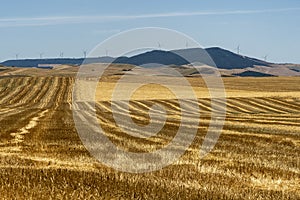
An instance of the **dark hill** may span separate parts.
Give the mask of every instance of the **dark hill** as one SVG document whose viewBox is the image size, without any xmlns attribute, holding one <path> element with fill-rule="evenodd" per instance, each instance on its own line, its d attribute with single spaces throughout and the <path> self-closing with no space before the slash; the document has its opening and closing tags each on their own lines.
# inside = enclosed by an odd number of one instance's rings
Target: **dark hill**
<svg viewBox="0 0 300 200">
<path fill-rule="evenodd" d="M 126 59 L 122 59 L 122 63 L 127 64 L 131 64 L 135 65 L 140 66 L 153 63 L 163 65 L 173 65 L 171 64 L 178 65 L 184 65 L 189 63 L 188 61 L 176 54 L 171 51 L 167 51 L 155 50 L 153 51 L 152 51 L 133 56 Z M 116 59 L 117 60 L 113 62 L 115 63 L 120 63 L 120 59 Z"/>
<path fill-rule="evenodd" d="M 217 67 L 223 69 L 241 69 L 249 67 L 253 67 L 255 65 L 268 66 L 271 64 L 260 60 L 239 55 L 224 49 L 215 47 L 213 48 L 204 49 L 196 48 L 184 49 L 169 51 L 156 50 L 144 53 L 139 54 L 131 57 L 123 57 L 115 58 L 109 57 L 89 58 L 84 60 L 83 58 L 64 58 L 42 59 L 11 60 L 0 63 L 5 66 L 28 67 L 36 67 L 40 64 L 60 64 L 81 65 L 83 61 L 86 63 L 112 63 L 131 64 L 140 66 L 145 64 L 154 63 L 164 65 L 178 65 L 178 66 L 187 64 L 200 62 L 209 65 L 214 66 L 211 59 L 209 59 L 208 54 L 212 58 Z"/>
<path fill-rule="evenodd" d="M 248 77 L 272 77 L 273 75 L 260 72 L 250 71 L 246 71 L 241 73 L 236 74 L 232 74 L 235 76 Z"/>
<path fill-rule="evenodd" d="M 64 58 L 66 59 L 59 58 L 56 58 L 52 59 L 34 59 L 16 60 L 10 60 L 0 63 L 5 66 L 24 67 L 38 67 L 39 64 L 63 64 L 76 65 L 80 65 L 83 61 L 83 59 L 79 58 L 78 59 L 72 58 Z"/>
<path fill-rule="evenodd" d="M 194 63 L 202 63 L 213 66 L 216 66 L 221 69 L 243 69 L 248 67 L 252 67 L 256 65 L 264 66 L 268 66 L 271 64 L 257 59 L 239 55 L 223 49 L 215 47 L 216 48 L 201 49 L 199 48 L 183 49 L 171 51 L 166 51 L 156 50 L 144 53 L 122 60 L 122 63 L 137 65 L 141 66 L 148 63 L 156 63 L 164 65 L 182 65 Z M 119 63 L 119 60 L 116 60 L 115 63 Z"/>
<path fill-rule="evenodd" d="M 206 49 L 206 50 L 213 60 L 218 68 L 227 69 L 238 69 L 242 68 L 253 67 L 254 65 L 269 66 L 270 63 L 265 62 L 257 59 L 251 58 L 244 56 L 242 56 L 220 48 L 214 47 L 215 48 L 210 48 Z"/>
</svg>

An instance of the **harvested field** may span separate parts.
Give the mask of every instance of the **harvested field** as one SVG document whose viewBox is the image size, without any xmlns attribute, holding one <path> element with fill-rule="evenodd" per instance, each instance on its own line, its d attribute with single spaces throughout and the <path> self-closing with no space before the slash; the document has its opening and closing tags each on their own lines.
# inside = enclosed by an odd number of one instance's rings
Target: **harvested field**
<svg viewBox="0 0 300 200">
<path fill-rule="evenodd" d="M 23 69 L 9 69 L 0 72 L 0 199 L 173 199 L 300 199 L 300 193 L 300 106 L 300 77 L 246 78 L 223 78 L 227 96 L 227 111 L 225 124 L 221 135 L 214 149 L 203 159 L 199 159 L 199 150 L 206 134 L 211 117 L 210 99 L 203 81 L 198 78 L 189 78 L 199 99 L 198 104 L 201 111 L 200 116 L 199 122 L 196 138 L 184 155 L 174 164 L 155 172 L 139 174 L 134 174 L 117 171 L 100 163 L 90 155 L 83 145 L 76 131 L 71 110 L 72 92 L 76 72 L 73 68 L 61 70 Z M 103 78 L 98 87 L 96 108 L 99 123 L 111 141 L 123 149 L 133 152 L 148 152 L 162 147 L 172 139 L 178 128 L 180 112 L 177 100 L 170 94 L 163 93 L 160 87 L 151 85 L 151 90 L 145 86 L 144 92 L 135 93 L 130 103 L 132 118 L 137 124 L 146 125 L 149 121 L 148 108 L 155 103 L 159 103 L 165 107 L 170 115 L 162 131 L 156 136 L 145 140 L 127 135 L 117 127 L 110 108 L 112 103 L 122 108 L 123 101 L 109 101 L 114 87 L 114 81 L 120 77 L 111 75 Z M 183 103 L 190 105 L 188 97 Z M 21 77 L 19 73 L 26 74 Z"/>
</svg>

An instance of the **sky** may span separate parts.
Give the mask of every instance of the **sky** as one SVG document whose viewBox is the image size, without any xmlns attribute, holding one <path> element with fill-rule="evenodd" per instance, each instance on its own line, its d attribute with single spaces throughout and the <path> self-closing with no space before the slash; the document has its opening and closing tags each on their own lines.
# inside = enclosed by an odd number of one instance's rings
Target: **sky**
<svg viewBox="0 0 300 200">
<path fill-rule="evenodd" d="M 12 0 L 1 2 L 0 23 L 0 61 L 15 59 L 17 54 L 19 59 L 28 58 L 38 58 L 42 55 L 45 58 L 59 57 L 62 51 L 64 57 L 83 57 L 83 51 L 90 51 L 101 42 L 113 35 L 133 28 L 152 27 L 159 27 L 171 29 L 181 32 L 193 38 L 204 47 L 211 47 L 218 46 L 236 52 L 237 47 L 240 46 L 240 53 L 245 55 L 262 59 L 267 56 L 268 61 L 284 63 L 300 63 L 300 55 L 299 51 L 300 43 L 300 0 L 294 0 L 187 0 L 183 1 L 175 0 L 112 0 L 108 1 L 94 0 L 29 0 L 23 1 Z"/>
</svg>

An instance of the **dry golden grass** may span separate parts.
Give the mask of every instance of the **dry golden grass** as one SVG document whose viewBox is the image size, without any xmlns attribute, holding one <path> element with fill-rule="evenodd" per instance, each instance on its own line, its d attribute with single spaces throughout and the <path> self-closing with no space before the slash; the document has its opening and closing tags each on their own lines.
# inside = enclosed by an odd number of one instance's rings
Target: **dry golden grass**
<svg viewBox="0 0 300 200">
<path fill-rule="evenodd" d="M 300 164 L 299 160 L 300 148 L 300 78 L 223 78 L 228 95 L 226 120 L 223 132 L 213 151 L 201 160 L 198 155 L 199 150 L 207 130 L 210 118 L 210 100 L 202 80 L 194 78 L 189 79 L 199 97 L 198 103 L 201 110 L 201 116 L 196 139 L 179 161 L 159 171 L 141 174 L 134 174 L 119 172 L 96 161 L 87 151 L 82 144 L 75 129 L 71 108 L 71 94 L 74 81 L 74 72 L 55 75 L 52 71 L 50 76 L 39 76 L 42 71 L 26 72 L 28 76 L 16 77 L 17 73 L 10 69 L 12 74 L 1 74 L 0 83 L 0 199 L 300 199 Z M 126 135 L 116 126 L 111 112 L 109 99 L 114 81 L 118 80 L 118 76 L 106 76 L 98 87 L 103 91 L 96 94 L 98 101 L 96 107 L 100 124 L 112 141 L 124 149 L 134 152 L 147 152 L 161 147 L 172 139 L 178 127 L 178 118 L 179 112 L 178 103 L 172 94 L 156 85 L 147 86 L 136 92 L 131 102 L 131 113 L 136 123 L 145 124 L 150 120 L 147 111 L 152 104 L 159 103 L 166 107 L 170 115 L 164 128 L 156 138 L 140 139 Z M 146 93 L 141 90 L 152 91 Z M 16 139 L 16 135 L 23 136 Z"/>
</svg>

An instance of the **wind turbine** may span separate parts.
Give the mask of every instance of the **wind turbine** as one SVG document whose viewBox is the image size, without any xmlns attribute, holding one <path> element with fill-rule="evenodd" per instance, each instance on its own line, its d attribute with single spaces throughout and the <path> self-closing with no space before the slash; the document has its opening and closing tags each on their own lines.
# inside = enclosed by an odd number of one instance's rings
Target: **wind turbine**
<svg viewBox="0 0 300 200">
<path fill-rule="evenodd" d="M 186 49 L 188 49 L 189 44 L 190 43 L 186 42 Z"/>
<path fill-rule="evenodd" d="M 44 59 L 43 58 L 44 53 L 40 53 L 39 56 L 40 54 L 40 59 Z"/>
<path fill-rule="evenodd" d="M 267 61 L 268 55 L 266 55 L 263 57 L 265 62 Z"/>
<path fill-rule="evenodd" d="M 158 46 L 159 50 L 161 50 L 161 46 L 160 42 L 158 42 Z"/>
<path fill-rule="evenodd" d="M 237 54 L 240 55 L 240 45 L 238 45 L 236 49 L 237 50 Z"/>
<path fill-rule="evenodd" d="M 108 50 L 106 48 L 105 52 L 106 58 L 108 55 Z"/>
<path fill-rule="evenodd" d="M 88 51 L 84 50 L 83 51 L 84 58 L 88 57 L 87 56 L 87 52 Z"/>
<path fill-rule="evenodd" d="M 60 58 L 63 58 L 64 56 L 64 52 L 60 52 Z"/>
<path fill-rule="evenodd" d="M 17 61 L 19 58 L 19 53 L 18 53 L 16 54 L 15 55 Z"/>
</svg>

